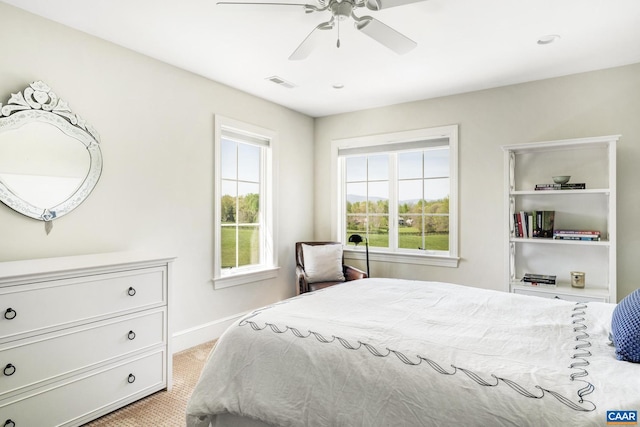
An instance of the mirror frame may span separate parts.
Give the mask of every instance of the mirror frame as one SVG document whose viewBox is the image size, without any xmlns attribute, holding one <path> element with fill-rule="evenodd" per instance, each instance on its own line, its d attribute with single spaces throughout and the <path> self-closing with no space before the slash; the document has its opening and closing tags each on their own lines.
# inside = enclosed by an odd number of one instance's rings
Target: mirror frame
<svg viewBox="0 0 640 427">
<path fill-rule="evenodd" d="M 7 206 L 24 215 L 34 219 L 49 222 L 70 212 L 83 202 L 89 195 L 96 185 L 102 172 L 102 158 L 99 135 L 92 126 L 71 110 L 66 102 L 58 97 L 48 86 L 41 81 L 36 81 L 21 91 L 12 95 L 4 107 L 0 102 L 0 132 L 16 129 L 26 124 L 36 122 L 44 123 L 54 126 L 67 135 L 77 140 L 84 145 L 88 152 L 90 159 L 89 171 L 81 184 L 71 196 L 61 203 L 54 206 L 36 206 L 18 196 L 0 181 L 0 200 Z"/>
</svg>

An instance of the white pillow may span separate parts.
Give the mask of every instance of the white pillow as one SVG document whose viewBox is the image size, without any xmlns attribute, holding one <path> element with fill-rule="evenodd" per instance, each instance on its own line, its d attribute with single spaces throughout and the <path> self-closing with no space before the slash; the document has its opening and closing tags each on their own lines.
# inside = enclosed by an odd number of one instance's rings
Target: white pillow
<svg viewBox="0 0 640 427">
<path fill-rule="evenodd" d="M 343 249 L 341 244 L 315 245 L 310 245 L 302 244 L 303 257 L 304 261 L 304 267 L 309 283 L 332 281 L 345 281 L 342 264 Z"/>
</svg>

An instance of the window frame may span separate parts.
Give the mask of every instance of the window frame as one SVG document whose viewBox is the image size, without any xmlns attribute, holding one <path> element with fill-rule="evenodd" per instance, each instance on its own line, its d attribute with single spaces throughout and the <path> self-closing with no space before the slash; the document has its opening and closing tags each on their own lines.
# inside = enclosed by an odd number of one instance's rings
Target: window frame
<svg viewBox="0 0 640 427">
<path fill-rule="evenodd" d="M 449 142 L 449 249 L 448 254 L 410 249 L 385 249 L 374 247 L 369 247 L 369 260 L 376 261 L 449 267 L 458 267 L 459 262 L 458 247 L 459 243 L 458 196 L 458 125 L 449 125 L 444 126 L 333 140 L 331 145 L 332 173 L 332 189 L 333 195 L 331 203 L 332 221 L 331 220 L 332 235 L 343 244 L 346 258 L 364 260 L 364 248 L 359 247 L 347 246 L 345 241 L 346 229 L 346 221 L 345 168 L 344 157 L 340 157 L 340 150 L 380 147 L 381 152 L 385 152 L 383 146 L 447 138 Z M 397 233 L 397 189 L 390 188 L 389 214 L 394 216 L 389 218 L 390 233 Z M 390 168 L 390 172 L 398 175 L 394 168 Z"/>
<path fill-rule="evenodd" d="M 220 289 L 275 278 L 278 272 L 277 247 L 276 213 L 275 208 L 277 199 L 276 195 L 277 165 L 276 166 L 277 133 L 261 127 L 225 117 L 220 115 L 214 115 L 214 122 L 214 238 L 214 289 Z M 221 156 L 221 148 L 223 136 L 225 131 L 246 137 L 249 144 L 252 139 L 266 142 L 261 148 L 260 197 L 260 264 L 232 269 L 223 269 L 221 253 L 221 234 L 222 227 L 220 199 L 222 195 Z"/>
</svg>

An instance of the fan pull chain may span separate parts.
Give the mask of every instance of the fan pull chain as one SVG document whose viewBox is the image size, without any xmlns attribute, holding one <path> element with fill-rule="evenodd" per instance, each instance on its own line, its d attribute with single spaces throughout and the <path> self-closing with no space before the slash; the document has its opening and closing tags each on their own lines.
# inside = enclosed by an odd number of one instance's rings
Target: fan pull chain
<svg viewBox="0 0 640 427">
<path fill-rule="evenodd" d="M 340 48 L 340 21 L 338 18 L 337 23 L 338 38 L 337 41 L 337 48 Z"/>
</svg>

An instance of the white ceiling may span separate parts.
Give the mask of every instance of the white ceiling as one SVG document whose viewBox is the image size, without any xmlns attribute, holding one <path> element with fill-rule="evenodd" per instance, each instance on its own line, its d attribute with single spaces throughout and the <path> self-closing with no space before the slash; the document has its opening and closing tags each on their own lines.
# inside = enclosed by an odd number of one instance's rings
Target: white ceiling
<svg viewBox="0 0 640 427">
<path fill-rule="evenodd" d="M 351 19 L 340 24 L 341 48 L 336 48 L 337 30 L 323 31 L 321 45 L 304 61 L 291 61 L 287 58 L 317 24 L 329 20 L 330 11 L 305 14 L 301 7 L 252 5 L 217 5 L 215 0 L 1 0 L 10 4 L 184 69 L 315 117 L 501 86 L 640 62 L 640 0 L 432 0 L 376 11 L 357 9 L 357 15 L 371 15 L 417 42 L 418 47 L 401 57 L 354 29 Z M 560 40 L 548 45 L 537 45 L 538 38 L 550 34 L 560 35 Z M 290 89 L 275 84 L 265 79 L 275 75 L 297 86 Z M 345 85 L 341 90 L 332 88 L 337 83 Z M 292 2 L 297 0 L 269 0 Z"/>
</svg>

